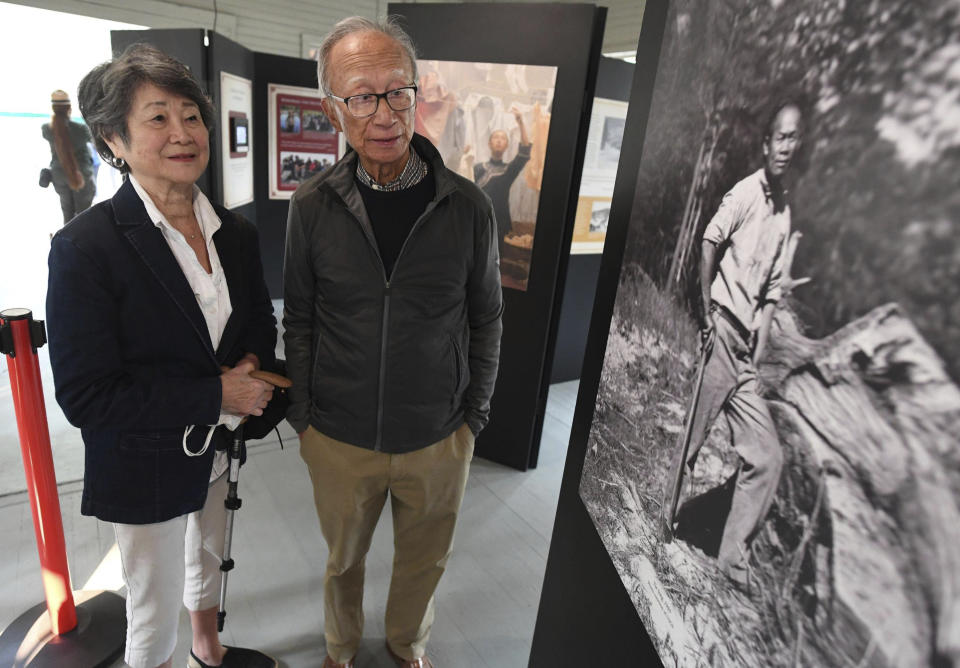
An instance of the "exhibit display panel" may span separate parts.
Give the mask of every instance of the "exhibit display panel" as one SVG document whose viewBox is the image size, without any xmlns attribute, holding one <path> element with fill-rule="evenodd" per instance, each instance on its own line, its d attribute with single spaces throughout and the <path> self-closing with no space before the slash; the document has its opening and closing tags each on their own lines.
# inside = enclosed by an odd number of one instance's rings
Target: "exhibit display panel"
<svg viewBox="0 0 960 668">
<path fill-rule="evenodd" d="M 615 182 L 617 163 L 610 169 L 607 158 L 599 162 L 597 152 L 602 142 L 602 133 L 607 111 L 612 118 L 625 120 L 634 72 L 634 64 L 621 60 L 602 56 L 599 63 L 593 110 L 591 116 L 570 254 L 568 262 L 553 364 L 550 379 L 551 384 L 579 379 L 585 354 L 589 327 L 600 269 L 602 249 Z M 590 232 L 590 220 L 595 207 L 608 209 L 601 228 Z"/>
<path fill-rule="evenodd" d="M 502 287 L 526 291 L 529 279 L 546 152 L 557 67 L 510 64 L 427 60 L 420 59 L 418 65 L 420 79 L 416 112 L 416 132 L 428 138 L 441 152 L 445 165 L 479 186 L 492 199 L 498 226 Z"/>
<path fill-rule="evenodd" d="M 221 103 L 219 107 L 220 125 L 219 129 L 221 150 L 223 204 L 227 208 L 235 208 L 254 201 L 254 189 L 253 166 L 255 153 L 252 132 L 253 101 L 252 80 L 224 71 L 220 71 L 220 91 Z"/>
<path fill-rule="evenodd" d="M 635 89 L 624 144 L 641 152 L 630 189 L 615 192 L 600 288 L 616 298 L 597 301 L 574 432 L 582 462 L 568 458 L 567 473 L 580 478 L 578 493 L 633 607 L 665 664 L 734 666 L 959 665 L 960 651 L 960 363 L 956 291 L 960 288 L 960 149 L 960 14 L 953 3 L 756 3 L 740 0 L 731 3 L 683 2 L 647 4 L 641 52 L 662 32 L 659 60 L 636 59 L 657 69 L 650 87 Z M 544 603 L 557 585 L 548 568 Z M 650 112 L 634 115 L 634 102 L 642 100 Z M 555 541 L 567 531 L 559 515 Z"/>
<path fill-rule="evenodd" d="M 267 138 L 267 159 L 258 161 L 254 166 L 258 225 L 265 279 L 272 299 L 282 299 L 282 275 L 289 197 L 292 191 L 279 187 L 280 167 L 278 147 L 284 144 L 269 141 L 277 136 L 280 117 L 276 105 L 285 99 L 279 95 L 280 91 L 289 92 L 295 99 L 303 96 L 313 101 L 318 93 L 316 61 L 254 52 L 254 107 L 264 111 L 256 116 L 254 131 L 257 136 Z M 323 148 L 313 153 L 329 153 L 336 145 L 339 156 L 343 153 L 339 137 L 335 143 L 329 140 L 329 135 L 321 133 L 311 137 L 311 147 L 316 145 Z M 314 110 L 314 102 L 308 102 L 309 110 Z"/>
<path fill-rule="evenodd" d="M 628 105 L 626 101 L 598 97 L 594 98 L 577 210 L 571 253 L 578 254 L 601 253 L 608 225 L 613 192 L 622 143 Z"/>
<path fill-rule="evenodd" d="M 398 16 L 418 49 L 420 71 L 417 128 L 441 148 L 448 167 L 469 174 L 472 167 L 474 181 L 505 196 L 494 202 L 503 241 L 501 247 L 504 294 L 503 333 L 498 381 L 492 401 L 490 422 L 478 438 L 476 454 L 524 470 L 536 465 L 574 217 L 592 96 L 596 80 L 605 10 L 589 5 L 555 4 L 430 4 L 389 4 L 387 13 Z M 508 183 L 495 183 L 488 168 L 497 150 L 490 136 L 496 133 L 505 145 L 498 169 L 505 169 L 520 150 L 524 131 L 532 144 L 525 168 Z"/>
<path fill-rule="evenodd" d="M 269 199 L 290 199 L 298 186 L 307 179 L 333 165 L 343 153 L 340 134 L 333 127 L 322 108 L 323 95 L 318 89 L 268 83 L 267 87 Z"/>
</svg>

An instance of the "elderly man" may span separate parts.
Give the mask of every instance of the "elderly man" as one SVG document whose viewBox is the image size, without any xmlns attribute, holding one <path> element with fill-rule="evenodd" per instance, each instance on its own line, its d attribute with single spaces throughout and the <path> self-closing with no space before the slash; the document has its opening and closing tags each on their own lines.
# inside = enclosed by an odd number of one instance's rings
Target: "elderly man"
<svg viewBox="0 0 960 668">
<path fill-rule="evenodd" d="M 748 545 L 767 515 L 777 488 L 784 457 L 768 407 L 758 391 L 756 367 L 764 352 L 776 303 L 780 300 L 783 263 L 790 230 L 790 209 L 786 202 L 783 180 L 799 146 L 802 114 L 794 103 L 784 103 L 775 108 L 763 130 L 763 167 L 739 182 L 725 195 L 718 210 L 704 232 L 700 273 L 704 316 L 702 336 L 705 352 L 701 396 L 693 422 L 688 464 L 691 468 L 714 420 L 723 412 L 731 428 L 732 444 L 741 459 L 730 513 L 725 525 L 719 552 L 719 567 L 736 586 L 743 589 L 747 583 Z"/>
<path fill-rule="evenodd" d="M 352 666 L 362 636 L 364 561 L 377 520 L 390 493 L 395 536 L 395 559 L 386 609 L 387 648 L 398 664 L 407 668 L 429 668 L 425 650 L 434 615 L 433 595 L 451 551 L 455 524 L 463 496 L 475 437 L 486 423 L 498 366 L 502 304 L 495 219 L 490 200 L 474 185 L 446 168 L 434 146 L 413 132 L 417 74 L 414 48 L 409 38 L 397 25 L 353 17 L 339 22 L 321 44 L 318 68 L 325 112 L 353 149 L 332 167 L 306 181 L 297 189 L 289 208 L 284 279 L 286 357 L 293 384 L 288 419 L 300 435 L 301 453 L 312 478 L 320 526 L 330 550 L 325 577 L 326 668 Z"/>
</svg>

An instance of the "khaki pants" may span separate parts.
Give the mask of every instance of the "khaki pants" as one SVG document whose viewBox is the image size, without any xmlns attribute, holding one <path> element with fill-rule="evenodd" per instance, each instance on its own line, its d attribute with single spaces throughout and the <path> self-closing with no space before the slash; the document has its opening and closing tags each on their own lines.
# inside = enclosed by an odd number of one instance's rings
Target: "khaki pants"
<svg viewBox="0 0 960 668">
<path fill-rule="evenodd" d="M 389 492 L 391 498 L 395 551 L 392 576 L 386 608 L 386 634 L 389 645 L 397 655 L 409 660 L 423 657 L 434 616 L 433 595 L 451 552 L 456 521 L 462 502 L 475 440 L 468 426 L 464 425 L 448 437 L 428 447 L 406 454 L 387 454 L 354 446 L 329 438 L 311 427 L 302 435 L 300 452 L 310 472 L 321 529 L 330 552 L 325 573 L 325 632 L 328 654 L 335 662 L 344 662 L 355 656 L 362 636 L 364 564 L 375 527 Z"/>
<path fill-rule="evenodd" d="M 732 436 L 732 444 L 741 459 L 731 507 L 723 533 L 718 559 L 720 567 L 727 572 L 746 569 L 749 542 L 767 515 L 777 489 L 783 462 L 782 448 L 765 400 L 758 394 L 756 370 L 751 359 L 752 352 L 731 324 L 721 317 L 716 317 L 716 339 L 706 361 L 699 403 L 693 420 L 688 463 L 691 467 L 714 422 L 721 412 L 726 417 Z"/>
</svg>

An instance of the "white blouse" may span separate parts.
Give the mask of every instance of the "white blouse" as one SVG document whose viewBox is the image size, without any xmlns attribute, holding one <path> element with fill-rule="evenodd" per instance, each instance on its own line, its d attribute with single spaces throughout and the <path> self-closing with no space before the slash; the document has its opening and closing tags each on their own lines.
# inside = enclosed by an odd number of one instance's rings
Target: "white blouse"
<svg viewBox="0 0 960 668">
<path fill-rule="evenodd" d="M 208 274 L 183 234 L 172 226 L 156 206 L 147 192 L 131 173 L 128 178 L 142 201 L 151 220 L 161 231 L 196 298 L 204 318 L 213 348 L 217 349 L 227 322 L 232 312 L 229 291 L 224 272 L 212 237 L 222 224 L 210 202 L 197 186 L 193 186 L 193 209 L 205 242 L 212 272 Z M 186 439 L 194 426 L 186 427 L 184 435 L 184 452 L 192 457 L 205 453 L 215 426 L 223 424 L 233 431 L 240 423 L 243 417 L 221 412 L 217 424 L 209 426 L 207 438 L 203 447 L 198 453 L 191 452 L 186 445 Z M 216 453 L 210 480 L 218 479 L 229 466 L 226 452 L 221 451 Z"/>
</svg>

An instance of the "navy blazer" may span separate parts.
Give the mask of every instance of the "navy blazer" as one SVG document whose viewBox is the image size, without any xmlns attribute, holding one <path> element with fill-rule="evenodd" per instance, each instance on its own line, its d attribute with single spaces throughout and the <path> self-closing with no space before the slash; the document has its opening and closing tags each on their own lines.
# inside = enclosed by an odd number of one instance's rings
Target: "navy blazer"
<svg viewBox="0 0 960 668">
<path fill-rule="evenodd" d="M 113 198 L 84 211 L 54 236 L 49 257 L 49 279 L 46 312 L 49 349 L 57 400 L 70 423 L 81 428 L 85 449 L 85 470 L 81 512 L 107 521 L 136 524 L 160 522 L 200 509 L 205 501 L 215 447 L 228 439 L 221 427 L 204 456 L 188 457 L 181 446 L 185 426 L 216 424 L 221 406 L 220 365 L 233 366 L 246 352 L 256 353 L 265 369 L 273 363 L 277 328 L 263 275 L 256 227 L 220 206 L 214 207 L 223 224 L 213 238 L 228 285 L 232 310 L 216 352 L 213 348 L 201 309 L 161 230 L 154 225 L 131 183 L 126 181 Z M 200 450 L 208 429 L 198 426 L 187 441 L 192 451 Z"/>
</svg>

